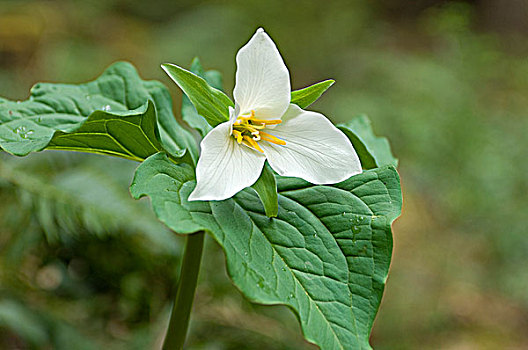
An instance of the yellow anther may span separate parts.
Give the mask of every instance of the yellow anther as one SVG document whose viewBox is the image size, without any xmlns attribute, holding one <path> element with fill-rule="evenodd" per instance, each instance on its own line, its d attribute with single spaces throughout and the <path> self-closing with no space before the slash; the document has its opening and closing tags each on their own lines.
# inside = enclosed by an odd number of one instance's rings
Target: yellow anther
<svg viewBox="0 0 528 350">
<path fill-rule="evenodd" d="M 240 131 L 233 129 L 232 133 L 239 144 L 242 142 L 243 138 L 242 133 Z"/>
<path fill-rule="evenodd" d="M 269 119 L 271 120 L 263 119 L 258 119 L 251 116 L 248 117 L 240 116 L 235 123 L 235 125 L 239 125 L 251 122 L 252 124 L 250 125 L 255 126 L 257 124 L 270 125 L 274 125 L 282 123 L 282 120 L 278 119 Z"/>
<path fill-rule="evenodd" d="M 282 120 L 278 119 L 274 120 L 270 120 L 260 119 L 253 118 L 251 119 L 250 119 L 253 123 L 269 125 L 274 125 L 282 123 Z"/>
<path fill-rule="evenodd" d="M 250 137 L 246 135 L 243 136 L 244 139 L 247 143 L 251 147 L 262 153 L 264 153 L 264 152 L 255 140 L 254 140 Z"/>
<path fill-rule="evenodd" d="M 262 131 L 266 126 L 279 124 L 283 121 L 279 119 L 272 120 L 260 119 L 255 118 L 255 112 L 253 109 L 251 113 L 247 113 L 238 117 L 233 126 L 232 135 L 240 145 L 242 142 L 245 145 L 258 151 L 264 153 L 257 141 L 266 141 L 274 144 L 285 145 L 286 142 L 272 135 Z"/>
<path fill-rule="evenodd" d="M 264 126 L 248 125 L 244 125 L 245 128 L 252 133 L 253 132 L 257 132 L 262 129 L 264 129 Z"/>
<path fill-rule="evenodd" d="M 285 141 L 278 138 L 268 133 L 262 131 L 261 130 L 259 134 L 261 139 L 261 140 L 276 144 L 281 145 L 285 145 L 286 143 Z"/>
</svg>

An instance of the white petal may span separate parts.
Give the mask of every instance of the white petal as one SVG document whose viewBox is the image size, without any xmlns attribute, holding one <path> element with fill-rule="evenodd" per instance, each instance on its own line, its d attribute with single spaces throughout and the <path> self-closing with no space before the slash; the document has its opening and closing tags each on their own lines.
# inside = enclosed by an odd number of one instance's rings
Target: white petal
<svg viewBox="0 0 528 350">
<path fill-rule="evenodd" d="M 269 133 L 286 141 L 286 145 L 282 146 L 266 142 L 258 142 L 264 151 L 272 168 L 279 174 L 285 176 L 299 177 L 315 184 L 330 184 L 346 180 L 351 176 L 362 172 L 360 161 L 349 139 L 339 130 L 322 114 L 310 111 L 305 111 L 294 105 L 290 105 L 280 124 Z"/>
<path fill-rule="evenodd" d="M 189 197 L 188 201 L 199 200 L 222 200 L 231 197 L 244 188 L 252 185 L 259 177 L 265 161 L 265 156 L 254 150 L 239 144 L 230 136 L 231 122 L 225 122 L 212 129 L 201 142 L 201 155 L 198 162 L 196 170 L 197 184 L 194 190 Z"/>
<path fill-rule="evenodd" d="M 228 107 L 229 119 L 228 124 L 229 122 L 229 129 L 228 131 L 230 136 L 232 133 L 232 129 L 233 125 L 238 117 L 237 118 L 239 108 L 238 105 L 235 105 L 235 108 L 234 108 L 230 106 Z"/>
<path fill-rule="evenodd" d="M 237 66 L 235 87 L 233 92 L 235 101 L 240 107 L 240 113 L 245 114 L 255 110 L 257 118 L 266 119 L 280 119 L 288 107 L 290 100 L 290 96 L 291 90 L 289 72 L 281 56 L 274 43 L 263 29 L 259 28 L 247 44 L 238 51 L 236 58 Z"/>
</svg>

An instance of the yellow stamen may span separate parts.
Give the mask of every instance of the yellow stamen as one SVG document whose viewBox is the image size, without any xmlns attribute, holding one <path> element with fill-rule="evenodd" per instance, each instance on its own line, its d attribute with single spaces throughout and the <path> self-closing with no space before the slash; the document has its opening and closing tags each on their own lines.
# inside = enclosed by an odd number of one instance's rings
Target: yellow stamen
<svg viewBox="0 0 528 350">
<path fill-rule="evenodd" d="M 233 129 L 232 133 L 239 144 L 242 142 L 243 137 L 241 132 L 237 130 L 235 130 Z"/>
<path fill-rule="evenodd" d="M 251 147 L 257 150 L 262 153 L 264 153 L 260 146 L 259 146 L 257 142 L 250 137 L 246 135 L 243 136 L 245 142 L 246 141 L 248 142 Z"/>
<path fill-rule="evenodd" d="M 253 110 L 249 113 L 239 116 L 233 125 L 232 135 L 240 145 L 241 143 L 260 152 L 264 153 L 257 141 L 266 141 L 274 144 L 285 145 L 286 142 L 270 134 L 263 131 L 268 125 L 276 125 L 282 122 L 280 119 L 270 120 L 255 118 L 255 111 Z"/>
<path fill-rule="evenodd" d="M 276 125 L 282 123 L 282 120 L 278 119 L 272 120 L 258 119 L 254 118 L 250 120 L 254 122 L 255 123 L 261 123 L 267 125 Z"/>
<path fill-rule="evenodd" d="M 282 145 L 286 145 L 286 142 L 268 133 L 261 131 L 260 130 L 259 134 L 262 140 L 270 142 L 275 144 Z"/>
<path fill-rule="evenodd" d="M 282 120 L 278 119 L 269 119 L 271 120 L 263 119 L 258 119 L 251 116 L 250 117 L 246 117 L 240 116 L 235 123 L 235 125 L 240 125 L 241 123 L 248 122 L 253 122 L 252 126 L 257 126 L 254 124 L 264 124 L 261 126 L 270 125 L 276 125 L 282 123 Z"/>
<path fill-rule="evenodd" d="M 259 130 L 264 129 L 264 126 L 247 125 L 243 125 L 244 129 L 245 128 L 252 133 L 254 132 L 258 132 Z"/>
</svg>

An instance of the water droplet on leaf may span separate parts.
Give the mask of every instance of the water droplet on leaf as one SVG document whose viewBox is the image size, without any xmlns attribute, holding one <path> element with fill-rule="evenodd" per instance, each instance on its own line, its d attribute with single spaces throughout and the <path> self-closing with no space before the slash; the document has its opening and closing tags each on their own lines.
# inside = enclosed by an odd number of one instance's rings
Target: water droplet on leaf
<svg viewBox="0 0 528 350">
<path fill-rule="evenodd" d="M 20 126 L 13 130 L 14 134 L 15 133 L 21 137 L 21 138 L 26 139 L 28 138 L 28 133 L 29 135 L 35 132 L 32 130 L 26 130 L 28 129 L 24 126 Z"/>
</svg>

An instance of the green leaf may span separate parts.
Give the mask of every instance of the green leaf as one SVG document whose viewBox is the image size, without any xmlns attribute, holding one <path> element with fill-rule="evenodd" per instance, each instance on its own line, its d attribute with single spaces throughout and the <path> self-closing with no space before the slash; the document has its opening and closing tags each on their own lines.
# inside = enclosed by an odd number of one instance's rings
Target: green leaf
<svg viewBox="0 0 528 350">
<path fill-rule="evenodd" d="M 304 109 L 310 105 L 318 99 L 328 88 L 332 86 L 336 82 L 333 80 L 326 80 L 305 88 L 291 92 L 291 103 L 295 104 Z"/>
<path fill-rule="evenodd" d="M 392 165 L 396 167 L 398 165 L 398 161 L 392 154 L 389 142 L 385 137 L 379 137 L 374 134 L 369 118 L 365 115 L 361 115 L 354 118 L 349 122 L 345 124 L 341 124 L 337 125 L 340 130 L 344 132 L 351 141 L 360 159 L 364 169 L 370 169 L 386 165 Z"/>
<path fill-rule="evenodd" d="M 191 63 L 190 71 L 194 74 L 204 79 L 205 79 L 205 71 L 198 57 L 194 57 Z M 212 85 L 208 83 L 210 82 L 207 83 L 210 85 Z"/>
<path fill-rule="evenodd" d="M 278 204 L 277 187 L 276 182 L 273 171 L 267 163 L 266 163 L 258 180 L 251 186 L 257 193 L 264 207 L 266 215 L 269 217 L 276 217 L 278 213 Z"/>
<path fill-rule="evenodd" d="M 172 103 L 167 89 L 159 82 L 141 80 L 133 66 L 125 62 L 119 62 L 112 65 L 95 81 L 80 85 L 64 84 L 38 83 L 31 90 L 31 94 L 28 100 L 19 102 L 0 100 L 0 147 L 10 153 L 20 156 L 46 148 L 50 142 L 55 149 L 65 149 L 116 155 L 135 160 L 143 159 L 160 150 L 156 127 L 156 111 L 159 124 L 161 141 L 164 149 L 176 156 L 181 156 L 187 149 L 195 158 L 198 153 L 197 146 L 191 134 L 175 122 L 172 112 Z M 64 134 L 78 132 L 75 136 L 68 137 Z M 152 101 L 154 105 L 147 105 L 147 101 Z"/>
<path fill-rule="evenodd" d="M 228 96 L 219 90 L 212 87 L 202 78 L 182 68 L 172 64 L 163 64 L 162 67 L 165 71 L 190 99 L 199 114 L 205 118 L 209 124 L 213 127 L 229 119 L 228 107 L 233 106 L 233 103 Z"/>
<path fill-rule="evenodd" d="M 149 100 L 148 104 L 134 111 L 110 113 L 101 111 L 94 111 L 78 130 L 68 133 L 60 131 L 56 132 L 46 148 L 54 150 L 65 150 L 112 155 L 138 161 L 142 161 L 152 154 L 159 152 L 162 148 L 157 134 L 155 106 Z"/>
<path fill-rule="evenodd" d="M 211 86 L 221 91 L 225 91 L 223 89 L 223 80 L 222 75 L 219 71 L 215 70 L 207 70 L 209 71 L 205 71 L 204 78 L 209 84 Z"/>
<path fill-rule="evenodd" d="M 199 148 L 192 134 L 177 122 L 173 112 L 172 98 L 167 88 L 160 81 L 147 81 L 142 83 L 152 98 L 156 107 L 159 131 L 163 148 L 175 157 L 183 159 L 181 160 L 187 162 L 190 157 L 195 164 L 199 154 Z"/>
<path fill-rule="evenodd" d="M 392 165 L 370 170 L 333 186 L 316 186 L 299 179 L 277 177 L 279 208 L 277 218 L 268 218 L 254 190 L 244 189 L 233 198 L 222 201 L 186 201 L 195 184 L 193 168 L 185 164 L 174 164 L 163 153 L 152 156 L 138 167 L 131 188 L 132 195 L 136 198 L 149 195 L 157 217 L 178 233 L 191 233 L 206 229 L 223 248 L 226 255 L 228 271 L 235 285 L 252 301 L 264 304 L 283 304 L 289 306 L 298 315 L 305 338 L 325 349 L 370 349 L 368 341 L 371 327 L 379 306 L 388 272 L 392 249 L 391 223 L 401 212 L 401 192 L 398 174 Z"/>
<path fill-rule="evenodd" d="M 204 117 L 198 114 L 197 110 L 186 95 L 184 93 L 182 103 L 182 119 L 190 126 L 195 129 L 204 137 L 212 128 Z M 216 71 L 211 71 L 205 72 L 198 58 L 194 58 L 191 64 L 191 72 L 204 79 L 211 86 L 219 90 L 222 90 L 222 83 L 221 74 Z"/>
</svg>

